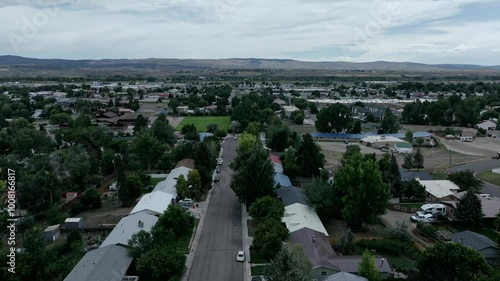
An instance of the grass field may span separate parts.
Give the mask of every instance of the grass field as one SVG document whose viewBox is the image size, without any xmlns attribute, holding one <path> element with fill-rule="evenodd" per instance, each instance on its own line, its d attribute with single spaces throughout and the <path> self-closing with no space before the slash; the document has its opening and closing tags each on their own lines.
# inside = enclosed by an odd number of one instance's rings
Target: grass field
<svg viewBox="0 0 500 281">
<path fill-rule="evenodd" d="M 156 184 L 158 183 L 166 179 L 167 178 L 151 178 L 149 184 L 149 185 L 154 186 L 158 185 Z"/>
<path fill-rule="evenodd" d="M 500 174 L 495 173 L 491 171 L 486 171 L 482 172 L 477 174 L 477 175 L 480 179 L 484 181 L 495 185 L 500 186 Z"/>
<path fill-rule="evenodd" d="M 226 116 L 189 116 L 184 118 L 181 122 L 175 129 L 180 130 L 184 125 L 189 124 L 194 124 L 199 132 L 206 132 L 206 128 L 208 124 L 213 123 L 214 123 L 218 124 L 219 128 L 227 131 L 230 127 L 231 123 L 230 117 Z"/>
</svg>

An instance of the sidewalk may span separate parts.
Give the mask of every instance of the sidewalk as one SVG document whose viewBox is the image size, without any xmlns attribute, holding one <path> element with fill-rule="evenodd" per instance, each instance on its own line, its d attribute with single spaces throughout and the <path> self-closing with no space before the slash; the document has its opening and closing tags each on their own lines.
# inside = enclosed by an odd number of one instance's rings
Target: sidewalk
<svg viewBox="0 0 500 281">
<path fill-rule="evenodd" d="M 251 267 L 252 265 L 248 262 L 251 261 L 250 251 L 250 247 L 252 243 L 252 239 L 248 235 L 248 227 L 247 222 L 249 217 L 246 208 L 245 204 L 242 204 L 242 233 L 243 249 L 247 255 L 245 263 L 244 276 L 244 281 L 250 281 L 251 277 Z"/>
</svg>

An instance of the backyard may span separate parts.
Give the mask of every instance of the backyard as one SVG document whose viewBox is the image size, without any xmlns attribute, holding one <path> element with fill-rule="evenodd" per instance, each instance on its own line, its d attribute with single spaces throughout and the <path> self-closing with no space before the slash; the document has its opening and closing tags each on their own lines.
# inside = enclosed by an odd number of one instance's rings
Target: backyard
<svg viewBox="0 0 500 281">
<path fill-rule="evenodd" d="M 227 131 L 230 127 L 231 123 L 230 117 L 226 116 L 188 116 L 183 119 L 176 128 L 177 130 L 181 130 L 184 125 L 189 124 L 194 124 L 199 132 L 205 132 L 208 124 L 213 123 L 214 123 L 218 124 L 219 128 Z"/>
</svg>

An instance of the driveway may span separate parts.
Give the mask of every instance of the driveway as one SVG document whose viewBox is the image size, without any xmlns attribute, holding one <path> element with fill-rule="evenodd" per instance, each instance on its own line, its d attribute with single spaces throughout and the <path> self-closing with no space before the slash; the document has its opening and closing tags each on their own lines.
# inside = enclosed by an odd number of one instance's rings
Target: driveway
<svg viewBox="0 0 500 281">
<path fill-rule="evenodd" d="M 214 185 L 214 189 L 210 201 L 199 242 L 188 279 L 190 281 L 203 281 L 207 280 L 228 281 L 243 281 L 244 263 L 236 262 L 236 257 L 237 251 L 242 250 L 243 246 L 242 239 L 242 206 L 232 190 L 230 189 L 230 185 L 232 172 L 228 165 L 232 159 L 236 156 L 236 150 L 237 141 L 228 137 L 222 145 L 223 151 L 222 157 L 224 161 L 220 175 L 220 181 Z"/>
<path fill-rule="evenodd" d="M 489 159 L 462 165 L 453 167 L 447 170 L 452 173 L 465 170 L 469 170 L 475 173 L 477 173 L 489 170 L 500 167 L 500 160 L 494 159 Z M 500 187 L 489 183 L 484 182 L 482 187 L 481 192 L 491 194 L 492 196 L 500 198 Z"/>
</svg>

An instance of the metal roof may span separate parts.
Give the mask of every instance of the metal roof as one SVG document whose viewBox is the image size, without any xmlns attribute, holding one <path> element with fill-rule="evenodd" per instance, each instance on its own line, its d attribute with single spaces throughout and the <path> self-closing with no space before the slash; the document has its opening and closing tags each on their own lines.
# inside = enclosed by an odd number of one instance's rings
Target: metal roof
<svg viewBox="0 0 500 281">
<path fill-rule="evenodd" d="M 149 232 L 158 221 L 158 217 L 146 213 L 140 212 L 122 218 L 112 231 L 107 237 L 101 245 L 100 248 L 110 245 L 121 245 L 128 246 L 128 240 L 135 234 L 143 230 Z"/>
<path fill-rule="evenodd" d="M 132 214 L 144 211 L 147 212 L 160 215 L 164 213 L 164 212 L 172 202 L 173 195 L 160 191 L 154 191 L 143 196 L 131 212 L 130 214 Z"/>
<path fill-rule="evenodd" d="M 478 251 L 480 251 L 489 248 L 498 248 L 498 244 L 493 241 L 487 237 L 481 234 L 467 230 L 462 232 L 456 233 L 452 235 L 452 239 L 454 242 L 462 244 L 470 247 Z"/>
<path fill-rule="evenodd" d="M 341 272 L 334 274 L 326 277 L 326 278 L 320 280 L 323 281 L 367 281 L 369 280 L 365 278 L 357 275 L 345 272 Z"/>
<path fill-rule="evenodd" d="M 306 205 L 305 196 L 304 198 L 303 190 L 297 187 L 292 186 L 279 188 L 275 191 L 280 199 L 281 198 L 285 206 L 291 205 L 297 203 L 301 204 Z"/>
<path fill-rule="evenodd" d="M 288 176 L 284 175 L 285 174 L 275 172 L 274 177 L 274 181 L 275 185 L 279 185 L 282 187 L 287 187 L 292 185 L 290 180 Z"/>
<path fill-rule="evenodd" d="M 303 204 L 296 203 L 291 205 L 285 206 L 285 210 L 282 222 L 286 224 L 286 226 L 290 233 L 299 230 L 303 228 L 307 228 L 323 233 L 327 236 L 329 235 L 323 224 L 318 216 L 314 210 L 308 206 Z"/>
</svg>

